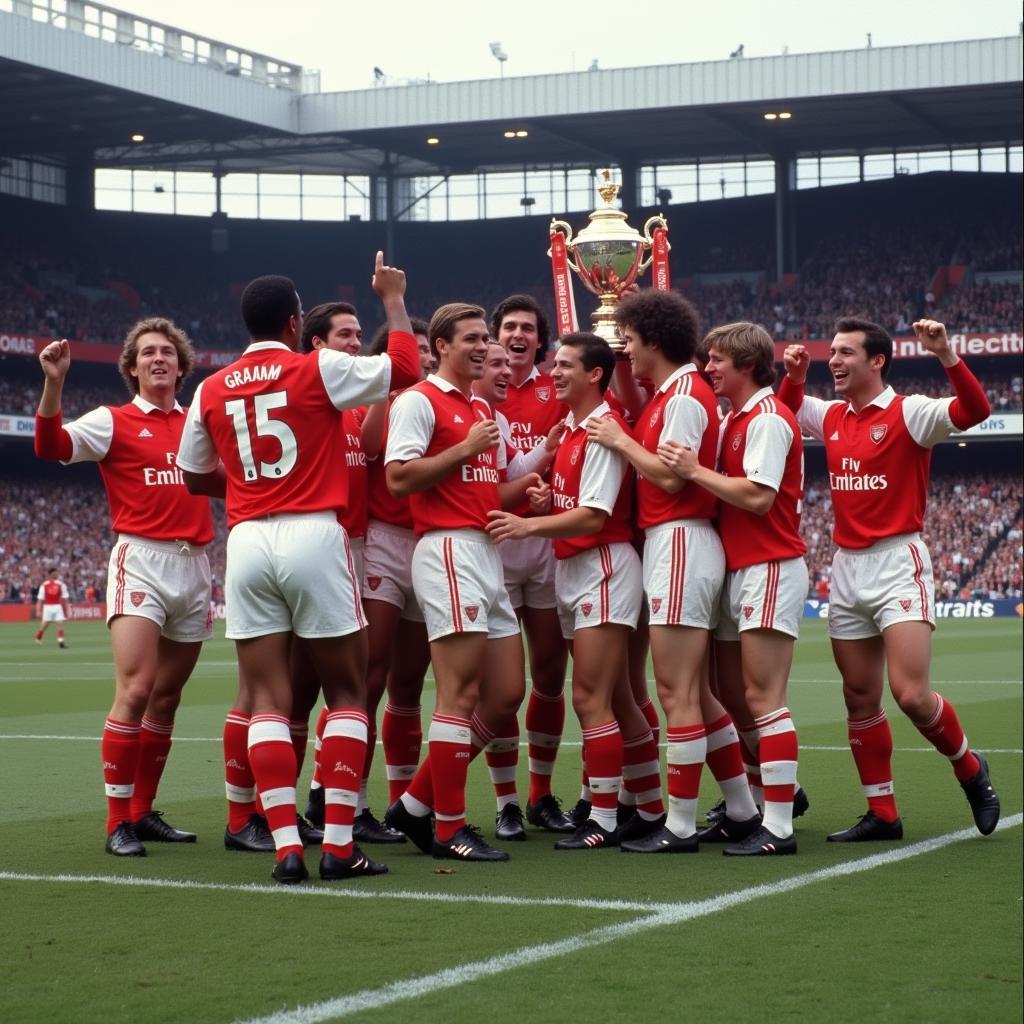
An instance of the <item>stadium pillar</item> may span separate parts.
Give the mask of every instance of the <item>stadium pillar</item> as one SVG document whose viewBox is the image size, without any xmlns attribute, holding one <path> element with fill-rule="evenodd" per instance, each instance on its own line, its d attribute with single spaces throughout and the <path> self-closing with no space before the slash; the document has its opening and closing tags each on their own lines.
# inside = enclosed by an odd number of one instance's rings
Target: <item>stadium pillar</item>
<svg viewBox="0 0 1024 1024">
<path fill-rule="evenodd" d="M 638 176 L 636 162 L 628 157 L 619 160 L 621 183 L 620 196 L 623 209 L 628 212 L 641 206 L 638 185 Z"/>
<path fill-rule="evenodd" d="M 393 264 L 396 258 L 394 225 L 395 217 L 395 179 L 392 154 L 387 153 L 382 168 L 383 173 L 371 177 L 370 183 L 371 217 L 375 220 L 383 220 L 385 227 L 384 253 L 386 261 Z"/>
<path fill-rule="evenodd" d="M 776 154 L 774 158 L 775 178 L 775 231 L 776 281 L 782 283 L 785 274 L 795 268 L 796 244 L 796 225 L 795 221 L 796 207 L 793 197 L 795 190 L 796 160 L 788 154 Z"/>
<path fill-rule="evenodd" d="M 67 208 L 77 214 L 94 210 L 94 170 L 92 160 L 86 157 L 68 156 L 65 166 Z"/>
</svg>

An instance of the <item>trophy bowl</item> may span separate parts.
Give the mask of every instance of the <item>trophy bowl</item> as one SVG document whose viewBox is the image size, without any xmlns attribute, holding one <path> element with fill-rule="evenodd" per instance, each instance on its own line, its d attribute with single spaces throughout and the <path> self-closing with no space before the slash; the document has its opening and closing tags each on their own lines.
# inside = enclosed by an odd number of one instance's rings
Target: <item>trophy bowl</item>
<svg viewBox="0 0 1024 1024">
<path fill-rule="evenodd" d="M 614 310 L 623 293 L 633 286 L 638 276 L 651 264 L 652 255 L 645 256 L 645 251 L 652 248 L 652 227 L 668 228 L 665 219 L 661 214 L 648 218 L 642 234 L 628 223 L 626 214 L 612 205 L 621 187 L 610 180 L 610 170 L 602 170 L 604 183 L 597 188 L 602 202 L 589 216 L 589 224 L 574 236 L 572 227 L 565 220 L 552 220 L 551 231 L 564 234 L 568 265 L 587 289 L 600 298 L 599 306 L 592 315 L 593 332 L 606 340 L 617 353 L 624 348 L 615 324 Z"/>
</svg>

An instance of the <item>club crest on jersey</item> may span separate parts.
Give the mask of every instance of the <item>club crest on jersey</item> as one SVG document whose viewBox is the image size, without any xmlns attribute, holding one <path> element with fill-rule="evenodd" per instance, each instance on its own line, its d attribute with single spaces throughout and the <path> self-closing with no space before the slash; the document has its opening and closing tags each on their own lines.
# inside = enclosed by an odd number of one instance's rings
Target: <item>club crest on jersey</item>
<svg viewBox="0 0 1024 1024">
<path fill-rule="evenodd" d="M 130 599 L 133 606 L 137 608 L 137 607 L 141 606 L 144 601 L 146 596 L 145 592 L 137 591 L 132 591 L 130 594 Z"/>
<path fill-rule="evenodd" d="M 479 610 L 479 605 L 473 605 L 471 606 L 465 606 L 465 611 L 467 616 L 471 622 L 475 622 L 477 618 Z"/>
<path fill-rule="evenodd" d="M 661 411 L 660 407 L 659 409 L 655 409 L 650 418 L 649 423 L 649 427 L 652 428 L 656 426 L 660 417 Z"/>
<path fill-rule="evenodd" d="M 535 395 L 538 400 L 545 403 L 549 401 L 551 396 L 551 388 L 547 386 L 535 388 Z"/>
<path fill-rule="evenodd" d="M 869 436 L 873 443 L 878 444 L 883 440 L 887 433 L 887 424 L 876 424 L 871 427 L 869 431 Z"/>
<path fill-rule="evenodd" d="M 659 612 L 662 605 L 662 598 L 658 597 L 651 599 L 651 609 L 654 614 L 656 614 Z"/>
<path fill-rule="evenodd" d="M 573 450 L 571 454 L 570 461 L 573 466 L 577 464 L 582 453 L 582 445 L 577 445 Z"/>
<path fill-rule="evenodd" d="M 593 605 L 590 602 L 581 604 L 581 609 L 585 617 L 589 617 L 591 613 Z"/>
<path fill-rule="evenodd" d="M 379 587 L 382 581 L 382 577 L 378 576 L 367 576 L 366 581 L 371 591 L 376 591 Z"/>
<path fill-rule="evenodd" d="M 745 619 L 749 620 L 754 612 L 754 608 L 751 606 L 743 606 L 742 611 Z"/>
<path fill-rule="evenodd" d="M 741 435 L 737 433 L 733 435 L 731 445 L 733 451 L 738 451 L 741 444 Z"/>
<path fill-rule="evenodd" d="M 901 609 L 905 612 L 909 612 L 912 605 L 912 601 L 907 599 L 903 599 L 899 601 Z"/>
</svg>

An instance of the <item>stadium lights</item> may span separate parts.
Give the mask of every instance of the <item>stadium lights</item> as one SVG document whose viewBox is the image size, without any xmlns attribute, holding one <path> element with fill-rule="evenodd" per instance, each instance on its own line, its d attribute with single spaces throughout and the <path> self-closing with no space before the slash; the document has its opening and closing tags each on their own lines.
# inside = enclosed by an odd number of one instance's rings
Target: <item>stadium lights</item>
<svg viewBox="0 0 1024 1024">
<path fill-rule="evenodd" d="M 438 137 L 434 136 L 426 138 L 426 143 L 429 145 L 438 145 L 440 141 Z"/>
<path fill-rule="evenodd" d="M 140 143 L 144 141 L 146 137 L 141 133 L 137 132 L 130 135 L 131 142 L 136 143 Z"/>
<path fill-rule="evenodd" d="M 784 120 L 788 120 L 792 118 L 792 113 L 787 111 L 780 112 L 766 112 L 763 116 L 766 121 Z"/>
</svg>

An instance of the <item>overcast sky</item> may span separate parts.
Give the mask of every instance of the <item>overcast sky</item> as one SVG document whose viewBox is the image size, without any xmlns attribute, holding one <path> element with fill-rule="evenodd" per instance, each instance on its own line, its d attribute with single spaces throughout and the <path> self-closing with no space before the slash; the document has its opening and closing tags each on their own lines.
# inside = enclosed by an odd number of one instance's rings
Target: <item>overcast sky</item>
<svg viewBox="0 0 1024 1024">
<path fill-rule="evenodd" d="M 358 3 L 347 0 L 177 0 L 124 0 L 109 5 L 319 71 L 324 92 L 373 86 L 373 67 L 378 66 L 392 79 L 462 80 L 497 77 L 501 70 L 488 45 L 499 41 L 507 54 L 505 76 L 531 75 L 587 69 L 595 59 L 604 68 L 722 59 L 742 43 L 746 57 L 864 47 L 870 32 L 874 46 L 884 46 L 1013 35 L 1020 31 L 1020 0 L 724 0 L 714 3 L 673 0 L 642 4 L 591 0 L 586 3 L 517 0 L 504 4 L 456 2 L 452 0 L 388 0 Z"/>
</svg>

